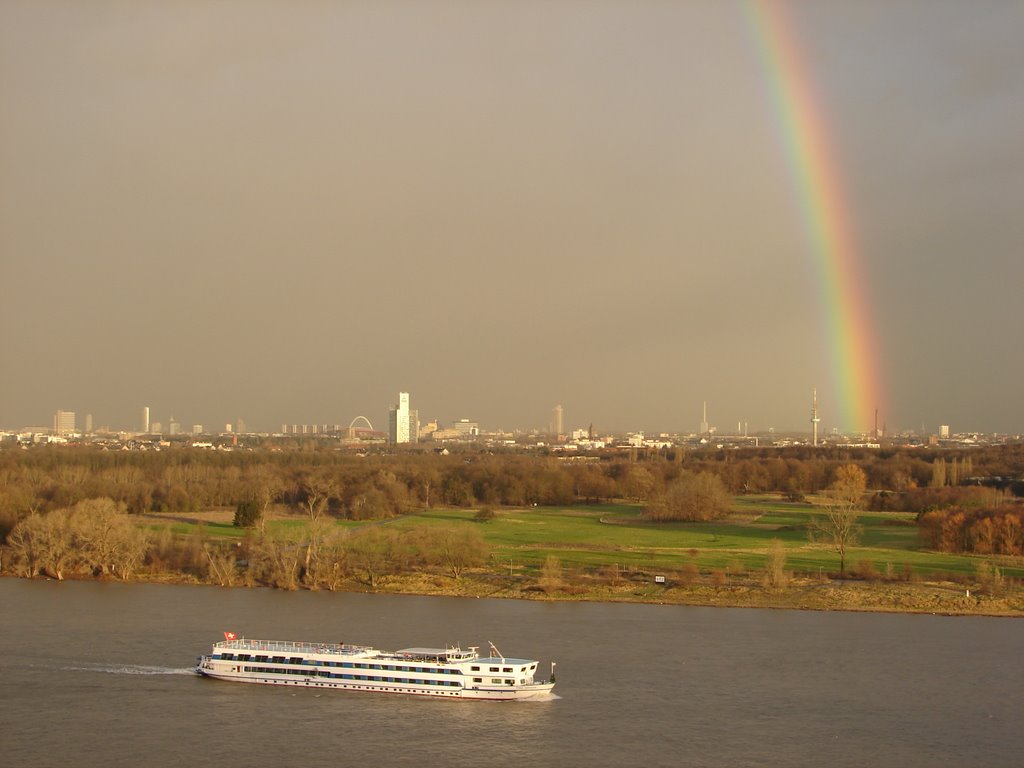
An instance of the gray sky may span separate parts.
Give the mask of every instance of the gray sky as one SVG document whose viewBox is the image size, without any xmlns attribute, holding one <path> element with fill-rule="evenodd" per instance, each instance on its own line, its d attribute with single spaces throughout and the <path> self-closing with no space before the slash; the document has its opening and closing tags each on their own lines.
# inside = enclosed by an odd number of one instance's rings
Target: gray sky
<svg viewBox="0 0 1024 768">
<path fill-rule="evenodd" d="M 810 390 L 817 385 L 824 426 L 838 420 L 817 283 L 763 71 L 743 6 L 727 2 L 340 2 L 0 0 L 0 425 L 48 424 L 57 408 L 93 413 L 96 425 L 135 427 L 144 404 L 156 420 L 219 425 L 242 416 L 250 427 L 269 429 L 288 423 L 347 423 L 362 414 L 380 428 L 400 389 L 409 391 L 422 419 L 476 418 L 486 428 L 546 427 L 553 404 L 562 403 L 569 428 L 694 430 L 706 399 L 711 423 L 723 430 L 808 429 Z M 795 32 L 816 84 L 842 174 L 878 336 L 888 427 L 1024 432 L 1021 294 L 1024 283 L 1024 4 L 1015 1 L 827 0 L 792 7 Z"/>
</svg>

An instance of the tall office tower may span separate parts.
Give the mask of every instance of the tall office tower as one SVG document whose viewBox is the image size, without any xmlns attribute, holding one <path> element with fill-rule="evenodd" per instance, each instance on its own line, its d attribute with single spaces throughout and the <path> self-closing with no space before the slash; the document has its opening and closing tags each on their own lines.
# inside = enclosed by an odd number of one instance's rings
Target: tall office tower
<svg viewBox="0 0 1024 768">
<path fill-rule="evenodd" d="M 247 429 L 246 430 L 246 425 L 243 419 L 240 417 L 236 419 L 235 431 L 239 433 L 246 433 Z"/>
<path fill-rule="evenodd" d="M 149 434 L 151 426 L 150 419 L 150 407 L 142 407 L 140 431 L 144 434 Z"/>
<path fill-rule="evenodd" d="M 411 439 L 411 413 L 409 407 L 409 394 L 405 392 L 399 392 L 399 403 L 389 410 L 389 420 L 388 424 L 389 434 L 389 441 L 393 444 L 409 443 Z"/>
<path fill-rule="evenodd" d="M 940 438 L 948 439 L 950 435 L 950 429 L 948 425 L 940 425 Z"/>
<path fill-rule="evenodd" d="M 93 415 L 90 413 L 85 416 L 84 432 L 87 434 L 91 434 L 93 431 Z"/>
<path fill-rule="evenodd" d="M 173 416 L 170 419 L 168 427 L 169 434 L 173 436 L 180 434 L 180 423 L 175 420 Z"/>
<path fill-rule="evenodd" d="M 203 434 L 203 425 L 199 424 L 194 424 L 191 431 L 193 436 L 198 436 Z"/>
<path fill-rule="evenodd" d="M 58 435 L 64 435 L 74 433 L 76 427 L 75 420 L 75 412 L 59 410 L 55 413 L 53 432 Z"/>
<path fill-rule="evenodd" d="M 562 405 L 558 403 L 552 410 L 552 416 L 551 431 L 552 435 L 556 437 L 565 433 L 564 428 L 564 410 Z"/>
<path fill-rule="evenodd" d="M 709 430 L 709 427 L 707 419 L 707 414 L 706 401 L 704 401 L 703 406 L 702 419 L 700 429 L 700 434 L 708 434 Z"/>
</svg>

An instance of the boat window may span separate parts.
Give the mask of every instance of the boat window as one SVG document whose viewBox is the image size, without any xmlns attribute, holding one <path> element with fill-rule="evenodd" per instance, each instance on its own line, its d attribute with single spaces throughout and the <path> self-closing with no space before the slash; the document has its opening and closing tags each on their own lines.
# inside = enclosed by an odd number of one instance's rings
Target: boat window
<svg viewBox="0 0 1024 768">
<path fill-rule="evenodd" d="M 495 679 L 491 679 L 491 683 L 494 684 L 500 684 L 503 682 L 502 679 L 498 678 L 493 678 Z"/>
<path fill-rule="evenodd" d="M 490 667 L 489 670 L 491 672 L 498 672 L 500 668 L 496 667 Z"/>
<path fill-rule="evenodd" d="M 505 667 L 501 670 L 504 671 L 502 672 L 509 673 L 513 672 L 513 669 L 510 667 Z"/>
<path fill-rule="evenodd" d="M 476 671 L 480 671 L 480 667 L 478 666 L 471 666 L 471 671 L 478 672 Z"/>
<path fill-rule="evenodd" d="M 476 683 L 482 683 L 482 678 L 476 677 L 477 678 L 473 678 L 473 682 Z"/>
</svg>

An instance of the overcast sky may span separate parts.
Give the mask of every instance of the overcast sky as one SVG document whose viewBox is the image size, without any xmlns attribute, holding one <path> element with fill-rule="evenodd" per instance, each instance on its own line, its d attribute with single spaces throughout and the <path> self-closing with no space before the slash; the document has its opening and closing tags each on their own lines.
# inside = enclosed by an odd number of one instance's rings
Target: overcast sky
<svg viewBox="0 0 1024 768">
<path fill-rule="evenodd" d="M 144 404 L 157 420 L 222 426 L 242 417 L 250 428 L 277 429 L 283 423 L 346 423 L 363 414 L 381 429 L 399 390 L 409 391 L 422 420 L 475 419 L 485 428 L 546 428 L 554 404 L 564 405 L 568 429 L 688 431 L 698 429 L 703 401 L 719 430 L 808 429 L 811 389 L 817 386 L 823 427 L 839 420 L 818 285 L 764 70 L 743 5 L 729 2 L 441 2 L 0 0 L 0 427 L 50 423 L 57 408 L 93 414 L 96 425 L 135 428 Z M 1024 431 L 1024 310 L 1024 4 L 1015 0 L 825 0 L 792 5 L 790 17 L 829 125 L 871 303 L 889 429 Z"/>
</svg>

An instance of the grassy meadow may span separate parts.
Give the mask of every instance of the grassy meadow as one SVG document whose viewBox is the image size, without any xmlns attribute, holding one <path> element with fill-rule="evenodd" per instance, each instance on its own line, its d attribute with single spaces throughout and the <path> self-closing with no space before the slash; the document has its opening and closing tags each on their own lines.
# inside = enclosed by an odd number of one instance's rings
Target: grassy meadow
<svg viewBox="0 0 1024 768">
<path fill-rule="evenodd" d="M 675 572 L 683 568 L 708 573 L 720 568 L 732 573 L 763 570 L 769 542 L 776 538 L 785 545 L 787 571 L 806 576 L 838 575 L 840 557 L 827 543 L 810 541 L 808 525 L 822 511 L 812 503 L 790 503 L 774 495 L 736 497 L 732 513 L 725 519 L 702 523 L 655 523 L 644 520 L 639 504 L 500 509 L 486 522 L 475 521 L 476 510 L 439 508 L 421 511 L 383 521 L 335 521 L 337 526 L 355 530 L 367 526 L 385 525 L 399 529 L 443 525 L 472 525 L 482 533 L 491 551 L 490 569 L 524 573 L 534 572 L 552 555 L 566 568 L 587 571 L 614 567 L 624 572 Z M 862 512 L 858 518 L 863 529 L 858 545 L 846 551 L 846 572 L 856 572 L 859 563 L 869 560 L 878 574 L 927 579 L 969 577 L 976 572 L 979 556 L 933 552 L 922 548 L 913 514 Z M 248 532 L 232 525 L 230 512 L 200 523 L 181 518 L 168 523 L 175 535 L 190 535 L 202 524 L 204 535 L 216 539 L 241 539 Z M 1024 579 L 1024 563 L 1000 557 L 996 563 L 1006 577 Z M 307 524 L 301 516 L 276 515 L 266 524 L 271 528 L 299 527 Z"/>
</svg>

